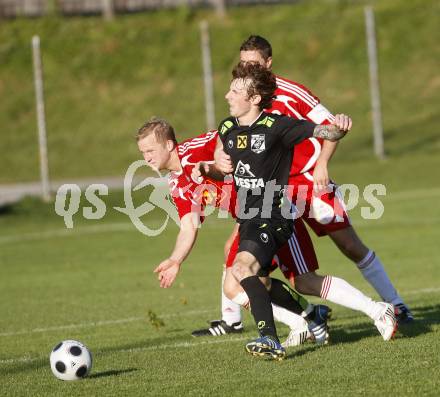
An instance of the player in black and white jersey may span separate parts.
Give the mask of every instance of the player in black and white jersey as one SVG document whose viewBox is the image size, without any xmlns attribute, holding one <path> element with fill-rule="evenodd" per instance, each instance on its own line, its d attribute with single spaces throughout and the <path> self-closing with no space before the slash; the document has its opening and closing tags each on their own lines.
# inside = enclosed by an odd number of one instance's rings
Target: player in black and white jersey
<svg viewBox="0 0 440 397">
<path fill-rule="evenodd" d="M 289 238 L 293 230 L 293 224 L 289 206 L 283 207 L 283 191 L 288 182 L 289 169 L 292 159 L 292 147 L 306 138 L 315 137 L 331 140 L 340 139 L 351 126 L 351 121 L 346 115 L 336 115 L 334 125 L 318 126 L 310 122 L 266 113 L 261 110 L 269 106 L 276 88 L 275 76 L 260 64 L 240 63 L 234 69 L 232 82 L 226 98 L 229 103 L 231 116 L 220 124 L 218 145 L 230 155 L 234 166 L 234 177 L 235 187 L 238 193 L 238 206 L 237 219 L 240 225 L 240 242 L 232 273 L 248 295 L 252 312 L 261 337 L 247 344 L 246 348 L 249 353 L 279 359 L 285 358 L 285 351 L 279 342 L 272 314 L 270 297 L 266 288 L 270 289 L 270 280 L 267 276 L 274 254 Z M 205 173 L 213 177 L 222 178 L 222 174 L 212 166 L 202 163 L 195 167 L 194 176 Z"/>
</svg>

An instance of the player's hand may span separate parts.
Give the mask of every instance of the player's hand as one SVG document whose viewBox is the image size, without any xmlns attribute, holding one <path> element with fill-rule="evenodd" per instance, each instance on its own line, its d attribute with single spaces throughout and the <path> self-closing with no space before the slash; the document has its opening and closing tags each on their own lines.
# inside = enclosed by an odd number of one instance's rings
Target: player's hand
<svg viewBox="0 0 440 397">
<path fill-rule="evenodd" d="M 193 168 L 191 173 L 191 177 L 194 182 L 199 183 L 199 184 L 203 182 L 203 178 L 209 171 L 209 164 L 202 162 L 197 162 Z"/>
<path fill-rule="evenodd" d="M 329 180 L 327 164 L 323 162 L 322 163 L 318 162 L 317 162 L 314 169 L 313 175 L 314 183 L 313 188 L 315 193 L 321 193 L 327 190 L 330 180 Z"/>
<path fill-rule="evenodd" d="M 344 114 L 339 114 L 335 115 L 335 120 L 331 124 L 335 125 L 342 131 L 348 132 L 351 129 L 352 125 L 352 119 L 348 116 Z"/>
<path fill-rule="evenodd" d="M 168 258 L 159 264 L 153 271 L 158 274 L 158 279 L 160 283 L 160 288 L 167 288 L 171 287 L 176 278 L 178 273 L 180 269 L 180 264 L 176 261 L 170 258 Z"/>
<path fill-rule="evenodd" d="M 233 167 L 232 162 L 230 156 L 223 151 L 223 149 L 219 148 L 215 150 L 214 155 L 215 164 L 220 171 L 225 174 L 229 174 L 233 172 Z"/>
</svg>

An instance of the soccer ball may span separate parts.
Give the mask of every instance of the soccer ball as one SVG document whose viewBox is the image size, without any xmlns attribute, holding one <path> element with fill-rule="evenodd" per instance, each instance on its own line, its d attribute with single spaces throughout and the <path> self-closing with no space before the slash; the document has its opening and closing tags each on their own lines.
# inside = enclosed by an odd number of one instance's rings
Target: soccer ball
<svg viewBox="0 0 440 397">
<path fill-rule="evenodd" d="M 85 377 L 89 374 L 92 367 L 92 357 L 90 352 L 85 345 L 80 342 L 73 340 L 67 340 L 61 342 L 55 346 L 50 355 L 50 363 L 53 374 L 59 379 L 67 381 L 77 380 Z"/>
</svg>

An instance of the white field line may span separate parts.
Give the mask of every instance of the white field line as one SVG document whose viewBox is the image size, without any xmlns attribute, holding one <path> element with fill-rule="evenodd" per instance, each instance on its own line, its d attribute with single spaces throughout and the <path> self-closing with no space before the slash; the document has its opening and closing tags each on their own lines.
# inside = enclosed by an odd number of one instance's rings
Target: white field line
<svg viewBox="0 0 440 397">
<path fill-rule="evenodd" d="M 72 237 L 90 234 L 96 234 L 108 232 L 131 231 L 138 231 L 133 224 L 129 222 L 121 222 L 119 223 L 110 223 L 103 225 L 82 226 L 71 229 L 60 229 L 37 232 L 29 233 L 25 233 L 17 235 L 4 236 L 0 237 L 0 244 L 5 244 L 17 242 L 46 239 L 54 237 Z"/>
<path fill-rule="evenodd" d="M 404 292 L 404 295 L 409 295 L 424 294 L 435 293 L 440 292 L 440 287 L 434 287 L 432 288 L 427 288 L 415 290 L 412 290 Z"/>
<path fill-rule="evenodd" d="M 89 328 L 104 326 L 108 325 L 123 324 L 141 321 L 149 321 L 147 317 L 142 317 L 132 317 L 120 319 L 98 321 L 94 322 L 62 325 L 43 328 L 37 328 L 26 330 L 4 332 L 0 333 L 0 337 L 18 336 L 23 335 L 56 331 L 72 329 Z M 216 313 L 218 309 L 212 308 L 214 309 L 198 310 L 176 313 L 171 313 L 159 316 L 162 319 L 172 318 L 182 316 L 182 317 L 189 316 L 195 316 L 203 314 Z M 404 296 L 411 295 L 435 293 L 440 292 L 440 287 L 438 288 L 428 288 L 415 290 L 405 291 Z"/>
<path fill-rule="evenodd" d="M 0 333 L 0 337 L 15 336 L 38 333 L 41 333 L 55 331 L 70 329 L 90 328 L 108 325 L 121 324 L 134 322 L 141 321 L 149 321 L 148 317 L 130 317 L 124 319 L 106 320 L 94 322 L 74 324 L 62 325 L 43 328 L 36 328 L 27 330 L 13 331 Z M 207 309 L 203 310 L 195 310 L 183 312 L 175 313 L 171 313 L 159 316 L 162 319 L 178 317 L 192 316 L 204 314 L 215 313 L 218 309 Z"/>
<path fill-rule="evenodd" d="M 205 345 L 209 345 L 223 343 L 229 343 L 241 341 L 249 339 L 249 336 L 243 336 L 239 337 L 226 337 L 210 339 L 206 340 L 202 340 L 195 342 L 180 342 L 169 344 L 154 345 L 136 348 L 128 349 L 121 349 L 112 351 L 112 353 L 134 353 L 146 351 L 164 350 L 168 349 L 183 348 L 191 348 L 200 346 Z M 49 358 L 46 356 L 32 357 L 25 357 L 6 359 L 0 360 L 0 364 L 11 364 L 27 362 L 32 362 L 40 360 L 46 360 Z M 94 353 L 99 355 L 101 352 L 99 350 Z"/>
<path fill-rule="evenodd" d="M 55 237 L 67 237 L 110 232 L 128 231 L 129 232 L 137 232 L 137 230 L 131 222 L 119 222 L 117 223 L 110 223 L 102 225 L 83 226 L 77 227 L 74 229 L 61 229 L 30 233 L 25 233 L 17 235 L 3 236 L 0 237 L 0 245 L 19 242 L 45 239 Z M 430 189 L 408 190 L 389 194 L 380 198 L 381 200 L 388 201 L 402 201 L 413 200 L 419 198 L 428 198 L 440 196 L 440 188 L 434 188 Z M 360 223 L 356 223 L 356 226 L 362 227 L 367 226 L 367 223 L 362 222 Z M 427 223 L 438 223 L 438 218 L 427 221 Z M 393 222 L 390 218 L 387 222 Z M 409 219 L 407 222 L 411 222 Z"/>
<path fill-rule="evenodd" d="M 0 236 L 0 245 L 3 245 L 11 243 L 42 240 L 57 237 L 80 237 L 84 235 L 89 235 L 116 232 L 137 232 L 139 233 L 135 226 L 130 222 L 115 222 L 113 223 L 108 223 L 100 225 L 82 226 L 75 227 L 72 229 L 58 229 L 39 232 L 23 233 L 24 234 L 5 236 Z M 214 227 L 213 224 L 208 223 L 203 225 L 204 228 Z"/>
<path fill-rule="evenodd" d="M 132 317 L 132 318 L 113 320 L 103 321 L 92 323 L 76 324 L 62 326 L 50 327 L 45 329 L 41 328 L 25 331 L 11 332 L 0 334 L 0 336 L 11 336 L 58 330 L 100 326 L 133 322 L 146 320 L 146 317 Z M 126 349 L 117 350 L 116 352 L 123 353 L 128 353 L 152 350 L 159 350 L 177 348 L 184 348 L 195 347 L 201 345 L 236 341 L 240 341 L 248 338 L 249 337 L 229 338 L 210 339 L 206 341 L 194 342 L 181 342 L 172 344 L 154 345 L 142 348 Z M 11 364 L 23 362 L 31 362 L 47 358 L 45 357 L 31 357 L 23 356 L 25 357 L 0 360 L 0 364 Z M 162 318 L 169 318 L 178 316 L 195 315 L 214 312 L 214 308 L 213 310 L 197 310 L 180 313 L 173 313 L 166 315 L 160 317 Z M 440 288 L 424 288 L 426 289 L 421 289 L 406 291 L 404 295 L 410 295 L 436 293 L 440 292 Z"/>
</svg>

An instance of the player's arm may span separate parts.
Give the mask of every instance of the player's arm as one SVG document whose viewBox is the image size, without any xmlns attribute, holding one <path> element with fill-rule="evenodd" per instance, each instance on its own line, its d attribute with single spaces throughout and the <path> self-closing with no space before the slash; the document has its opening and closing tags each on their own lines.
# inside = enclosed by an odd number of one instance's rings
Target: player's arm
<svg viewBox="0 0 440 397">
<path fill-rule="evenodd" d="M 198 162 L 194 167 L 191 176 L 194 181 L 198 181 L 200 184 L 204 177 L 208 177 L 212 179 L 217 180 L 223 181 L 226 174 L 233 172 L 232 163 L 229 168 L 227 165 L 227 158 L 224 164 L 219 164 L 217 160 L 221 158 L 230 157 L 224 153 L 223 148 L 223 144 L 221 140 L 217 137 L 215 152 L 217 155 L 217 159 L 214 153 L 215 164 L 210 164 L 203 162 Z M 224 156 L 220 154 L 223 152 Z"/>
<path fill-rule="evenodd" d="M 214 157 L 215 163 L 218 169 L 225 174 L 229 174 L 233 172 L 233 166 L 231 158 L 228 154 L 225 153 L 223 145 L 220 139 L 218 137 L 216 148 L 214 153 Z"/>
<path fill-rule="evenodd" d="M 328 163 L 336 150 L 338 142 L 333 142 L 325 140 L 323 143 L 321 152 L 317 160 L 314 171 L 313 175 L 314 179 L 314 188 L 316 192 L 322 191 L 326 189 L 329 183 L 328 168 Z M 345 131 L 349 131 L 352 126 L 352 122 L 351 118 L 342 114 L 340 114 L 335 116 L 335 117 L 331 124 L 336 125 L 340 130 Z"/>
<path fill-rule="evenodd" d="M 332 124 L 326 125 L 315 125 L 313 132 L 313 137 L 320 138 L 333 142 L 337 141 L 343 138 L 346 134 L 351 128 L 352 124 L 351 118 L 348 116 L 343 114 L 335 115 L 335 119 Z"/>
<path fill-rule="evenodd" d="M 313 172 L 314 186 L 314 190 L 317 192 L 325 190 L 329 184 L 330 181 L 328 173 L 328 163 L 332 157 L 336 150 L 339 141 L 333 142 L 325 140 L 322 145 L 321 152 L 316 162 Z"/>
<path fill-rule="evenodd" d="M 336 150 L 338 145 L 338 141 L 334 142 L 324 140 L 321 146 L 321 151 L 316 163 L 313 171 L 314 189 L 317 192 L 322 191 L 326 189 L 330 181 L 328 170 L 328 164 Z M 331 124 L 335 117 L 320 103 L 318 98 L 311 92 L 307 90 L 309 94 L 315 98 L 319 102 L 317 105 L 310 107 L 310 104 L 303 101 L 299 101 L 301 109 L 300 113 L 307 119 L 317 124 L 322 124 L 324 125 Z"/>
<path fill-rule="evenodd" d="M 335 116 L 335 122 L 329 125 L 317 125 L 311 122 L 304 120 L 296 120 L 289 117 L 283 117 L 279 119 L 279 123 L 277 131 L 280 135 L 283 145 L 290 149 L 304 140 L 311 137 L 320 138 L 331 141 L 336 141 L 344 137 L 351 125 L 351 119 L 345 115 L 339 115 Z"/>
<path fill-rule="evenodd" d="M 175 280 L 182 264 L 191 251 L 197 237 L 199 218 L 199 214 L 193 213 L 188 213 L 181 218 L 180 223 L 180 230 L 176 239 L 175 246 L 169 258 L 161 262 L 153 272 L 158 273 L 158 278 L 160 283 L 160 287 L 167 288 L 171 286 Z"/>
</svg>

